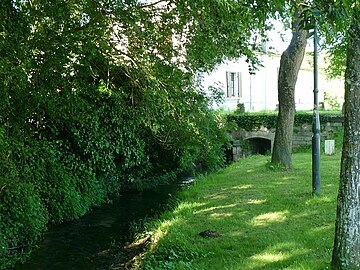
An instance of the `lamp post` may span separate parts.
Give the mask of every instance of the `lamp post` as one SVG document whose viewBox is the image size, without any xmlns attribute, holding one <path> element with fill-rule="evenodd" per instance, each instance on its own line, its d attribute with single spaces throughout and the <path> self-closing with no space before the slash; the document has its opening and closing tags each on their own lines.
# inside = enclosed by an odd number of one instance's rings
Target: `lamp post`
<svg viewBox="0 0 360 270">
<path fill-rule="evenodd" d="M 313 196 L 320 194 L 320 126 L 318 96 L 318 57 L 317 46 L 318 42 L 317 33 L 317 23 L 315 20 L 314 27 L 314 92 L 314 98 L 313 121 L 313 125 L 312 148 L 312 192 Z"/>
</svg>

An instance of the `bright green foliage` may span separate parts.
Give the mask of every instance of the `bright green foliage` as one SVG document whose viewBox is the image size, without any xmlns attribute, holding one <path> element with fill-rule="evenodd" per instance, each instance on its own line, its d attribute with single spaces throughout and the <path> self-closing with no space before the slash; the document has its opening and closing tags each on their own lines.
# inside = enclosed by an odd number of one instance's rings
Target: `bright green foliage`
<svg viewBox="0 0 360 270">
<path fill-rule="evenodd" d="M 343 77 L 346 64 L 346 51 L 349 35 L 350 24 L 352 24 L 360 10 L 360 5 L 358 1 L 348 0 L 339 0 L 341 1 L 333 0 L 330 1 L 326 0 L 318 0 L 314 2 L 314 16 L 319 22 L 319 26 L 321 41 L 321 47 L 329 52 L 328 63 L 328 74 L 332 77 Z"/>
<path fill-rule="evenodd" d="M 5 0 L 0 2 L 0 146 L 0 268 L 7 263 L 7 257 L 39 238 L 48 222 L 55 223 L 80 217 L 92 206 L 104 202 L 106 198 L 118 193 L 123 186 L 142 187 L 155 184 L 183 170 L 199 171 L 217 169 L 224 164 L 223 146 L 229 144 L 224 120 L 208 108 L 211 100 L 204 92 L 199 91 L 195 74 L 199 70 L 210 70 L 225 57 L 247 56 L 251 70 L 257 62 L 253 49 L 257 47 L 253 33 L 265 31 L 265 20 L 277 10 L 281 10 L 284 1 L 274 1 L 275 5 L 253 1 L 231 1 L 217 0 L 190 1 L 186 0 L 162 1 L 158 4 L 147 4 L 139 1 L 49 0 Z"/>
</svg>

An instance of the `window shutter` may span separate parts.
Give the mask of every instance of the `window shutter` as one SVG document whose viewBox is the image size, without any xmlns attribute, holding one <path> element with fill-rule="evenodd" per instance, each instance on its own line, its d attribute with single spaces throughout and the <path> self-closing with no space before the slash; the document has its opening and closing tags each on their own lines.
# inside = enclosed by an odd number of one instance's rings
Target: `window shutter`
<svg viewBox="0 0 360 270">
<path fill-rule="evenodd" d="M 237 72 L 237 93 L 238 97 L 242 97 L 242 74 L 241 72 Z"/>
<path fill-rule="evenodd" d="M 231 97 L 231 74 L 230 72 L 226 72 L 226 76 L 227 88 L 227 97 Z"/>
</svg>

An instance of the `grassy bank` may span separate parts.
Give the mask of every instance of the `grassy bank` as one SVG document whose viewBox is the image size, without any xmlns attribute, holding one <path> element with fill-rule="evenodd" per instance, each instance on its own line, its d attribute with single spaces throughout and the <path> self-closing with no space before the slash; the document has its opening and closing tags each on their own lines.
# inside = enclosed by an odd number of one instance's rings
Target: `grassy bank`
<svg viewBox="0 0 360 270">
<path fill-rule="evenodd" d="M 316 198 L 311 198 L 311 153 L 297 153 L 293 155 L 294 163 L 294 170 L 290 172 L 272 170 L 265 165 L 270 157 L 256 156 L 241 160 L 218 173 L 198 179 L 196 183 L 183 191 L 176 207 L 162 216 L 161 220 L 148 225 L 148 234 L 152 236 L 148 252 L 143 255 L 135 268 L 154 269 L 250 269 L 327 269 L 331 259 L 336 208 L 336 199 L 339 179 L 340 155 L 330 156 L 321 155 L 321 166 L 322 195 Z M 206 229 L 218 232 L 220 237 L 203 237 L 198 234 Z"/>
</svg>

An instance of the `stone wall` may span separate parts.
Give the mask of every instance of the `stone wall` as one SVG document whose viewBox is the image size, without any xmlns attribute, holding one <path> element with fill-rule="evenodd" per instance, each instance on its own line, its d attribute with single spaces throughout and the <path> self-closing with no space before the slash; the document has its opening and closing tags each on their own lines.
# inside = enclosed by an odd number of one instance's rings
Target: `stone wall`
<svg viewBox="0 0 360 270">
<path fill-rule="evenodd" d="M 239 129 L 235 131 L 231 134 L 233 141 L 233 159 L 236 160 L 242 157 L 252 154 L 251 145 L 248 143 L 251 138 L 252 144 L 255 138 L 270 140 L 271 144 L 271 149 L 268 150 L 272 151 L 273 146 L 275 134 L 275 128 L 268 129 L 262 126 L 260 129 L 249 131 L 243 129 Z M 326 117 L 326 121 L 320 123 L 321 130 L 320 131 L 321 141 L 333 139 L 337 132 L 343 128 L 343 116 L 332 116 L 330 117 Z M 299 126 L 294 126 L 293 141 L 293 149 L 306 145 L 311 145 L 312 141 L 312 123 L 306 123 Z"/>
<path fill-rule="evenodd" d="M 337 117 L 332 117 L 327 119 L 328 121 L 320 123 L 320 137 L 321 141 L 332 139 L 333 139 L 337 132 L 343 128 L 343 119 L 342 115 Z M 293 148 L 297 148 L 303 145 L 311 145 L 312 141 L 312 124 L 303 124 L 300 126 L 295 126 L 294 128 L 293 141 Z"/>
</svg>

